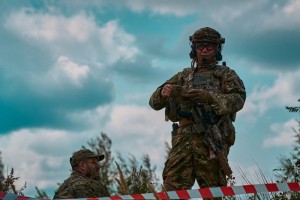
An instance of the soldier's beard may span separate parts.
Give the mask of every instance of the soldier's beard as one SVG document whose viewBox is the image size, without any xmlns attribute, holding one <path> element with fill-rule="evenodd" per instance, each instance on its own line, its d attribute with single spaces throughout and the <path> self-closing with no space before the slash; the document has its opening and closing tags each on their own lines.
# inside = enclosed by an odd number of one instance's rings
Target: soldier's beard
<svg viewBox="0 0 300 200">
<path fill-rule="evenodd" d="M 100 175 L 99 172 L 100 168 L 96 166 L 96 167 L 93 168 L 89 166 L 87 166 L 86 171 L 86 176 L 89 177 L 93 179 L 99 179 Z"/>
<path fill-rule="evenodd" d="M 201 56 L 200 58 L 199 56 L 198 63 L 200 66 L 205 65 L 209 65 L 215 63 L 215 60 L 213 56 Z"/>
</svg>

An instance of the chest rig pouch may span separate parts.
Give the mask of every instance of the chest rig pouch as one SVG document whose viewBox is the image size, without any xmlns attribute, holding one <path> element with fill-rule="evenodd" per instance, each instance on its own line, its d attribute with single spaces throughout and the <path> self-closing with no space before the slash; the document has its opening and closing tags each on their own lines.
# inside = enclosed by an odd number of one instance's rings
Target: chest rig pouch
<svg viewBox="0 0 300 200">
<path fill-rule="evenodd" d="M 221 93 L 221 80 L 214 75 L 214 70 L 210 70 L 210 71 L 195 72 L 194 74 L 190 74 L 189 79 L 189 86 L 188 84 L 189 89 L 201 89 L 207 91 L 209 91 L 215 93 Z M 204 116 L 211 116 L 209 117 L 213 119 L 207 119 L 204 121 L 217 121 L 221 118 L 215 114 L 212 110 L 210 106 L 211 105 L 198 105 L 203 108 L 202 111 Z"/>
<path fill-rule="evenodd" d="M 208 91 L 221 92 L 221 81 L 214 76 L 212 72 L 208 71 L 209 72 L 195 73 L 194 75 L 192 83 L 193 85 L 192 84 L 193 89 L 203 89 Z"/>
</svg>

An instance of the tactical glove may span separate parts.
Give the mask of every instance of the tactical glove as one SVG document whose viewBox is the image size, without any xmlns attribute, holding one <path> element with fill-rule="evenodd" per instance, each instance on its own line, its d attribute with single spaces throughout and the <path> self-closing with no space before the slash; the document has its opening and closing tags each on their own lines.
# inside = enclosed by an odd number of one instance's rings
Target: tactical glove
<svg viewBox="0 0 300 200">
<path fill-rule="evenodd" d="M 193 103 L 190 99 L 185 98 L 184 96 L 188 91 L 186 87 L 178 85 L 173 85 L 171 90 L 170 97 L 174 99 L 176 101 L 182 105 L 186 105 L 185 106 L 189 105 Z"/>
<path fill-rule="evenodd" d="M 186 91 L 187 90 L 183 87 L 179 85 L 173 85 L 171 90 L 170 97 L 178 101 L 179 103 L 182 99 L 182 93 L 185 93 Z"/>
<path fill-rule="evenodd" d="M 182 97 L 187 99 L 195 103 L 200 103 L 211 104 L 212 101 L 211 97 L 211 93 L 202 89 L 192 89 L 190 90 L 182 93 Z"/>
</svg>

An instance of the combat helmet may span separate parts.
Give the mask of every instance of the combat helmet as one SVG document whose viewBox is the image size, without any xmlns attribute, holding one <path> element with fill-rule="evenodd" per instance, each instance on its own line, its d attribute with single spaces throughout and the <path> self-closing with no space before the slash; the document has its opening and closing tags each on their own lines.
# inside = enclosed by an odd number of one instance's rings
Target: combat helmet
<svg viewBox="0 0 300 200">
<path fill-rule="evenodd" d="M 219 45 L 219 51 L 216 52 L 216 60 L 218 61 L 222 60 L 222 57 L 221 52 L 222 46 L 225 42 L 225 38 L 223 38 L 219 32 L 212 28 L 208 27 L 204 27 L 197 30 L 196 30 L 192 36 L 189 36 L 189 39 L 192 44 L 191 45 L 192 50 L 190 53 L 190 58 L 194 59 L 196 56 L 196 48 L 195 44 L 201 42 L 210 42 L 215 43 Z"/>
</svg>

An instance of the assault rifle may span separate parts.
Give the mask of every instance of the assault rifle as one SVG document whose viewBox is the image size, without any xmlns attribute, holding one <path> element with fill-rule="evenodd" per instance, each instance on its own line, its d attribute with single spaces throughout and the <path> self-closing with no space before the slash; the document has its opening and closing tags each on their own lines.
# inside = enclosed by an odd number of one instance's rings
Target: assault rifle
<svg viewBox="0 0 300 200">
<path fill-rule="evenodd" d="M 232 173 L 232 171 L 230 167 L 227 159 L 225 155 L 224 154 L 224 147 L 222 139 L 222 136 L 218 128 L 215 123 L 216 123 L 216 118 L 215 114 L 210 111 L 206 111 L 203 104 L 197 104 L 193 106 L 192 111 L 193 119 L 194 117 L 196 124 L 195 123 L 195 128 L 200 134 L 201 130 L 205 130 L 205 134 L 206 138 L 205 142 L 212 150 L 218 160 L 222 170 L 229 177 L 231 177 Z"/>
</svg>

